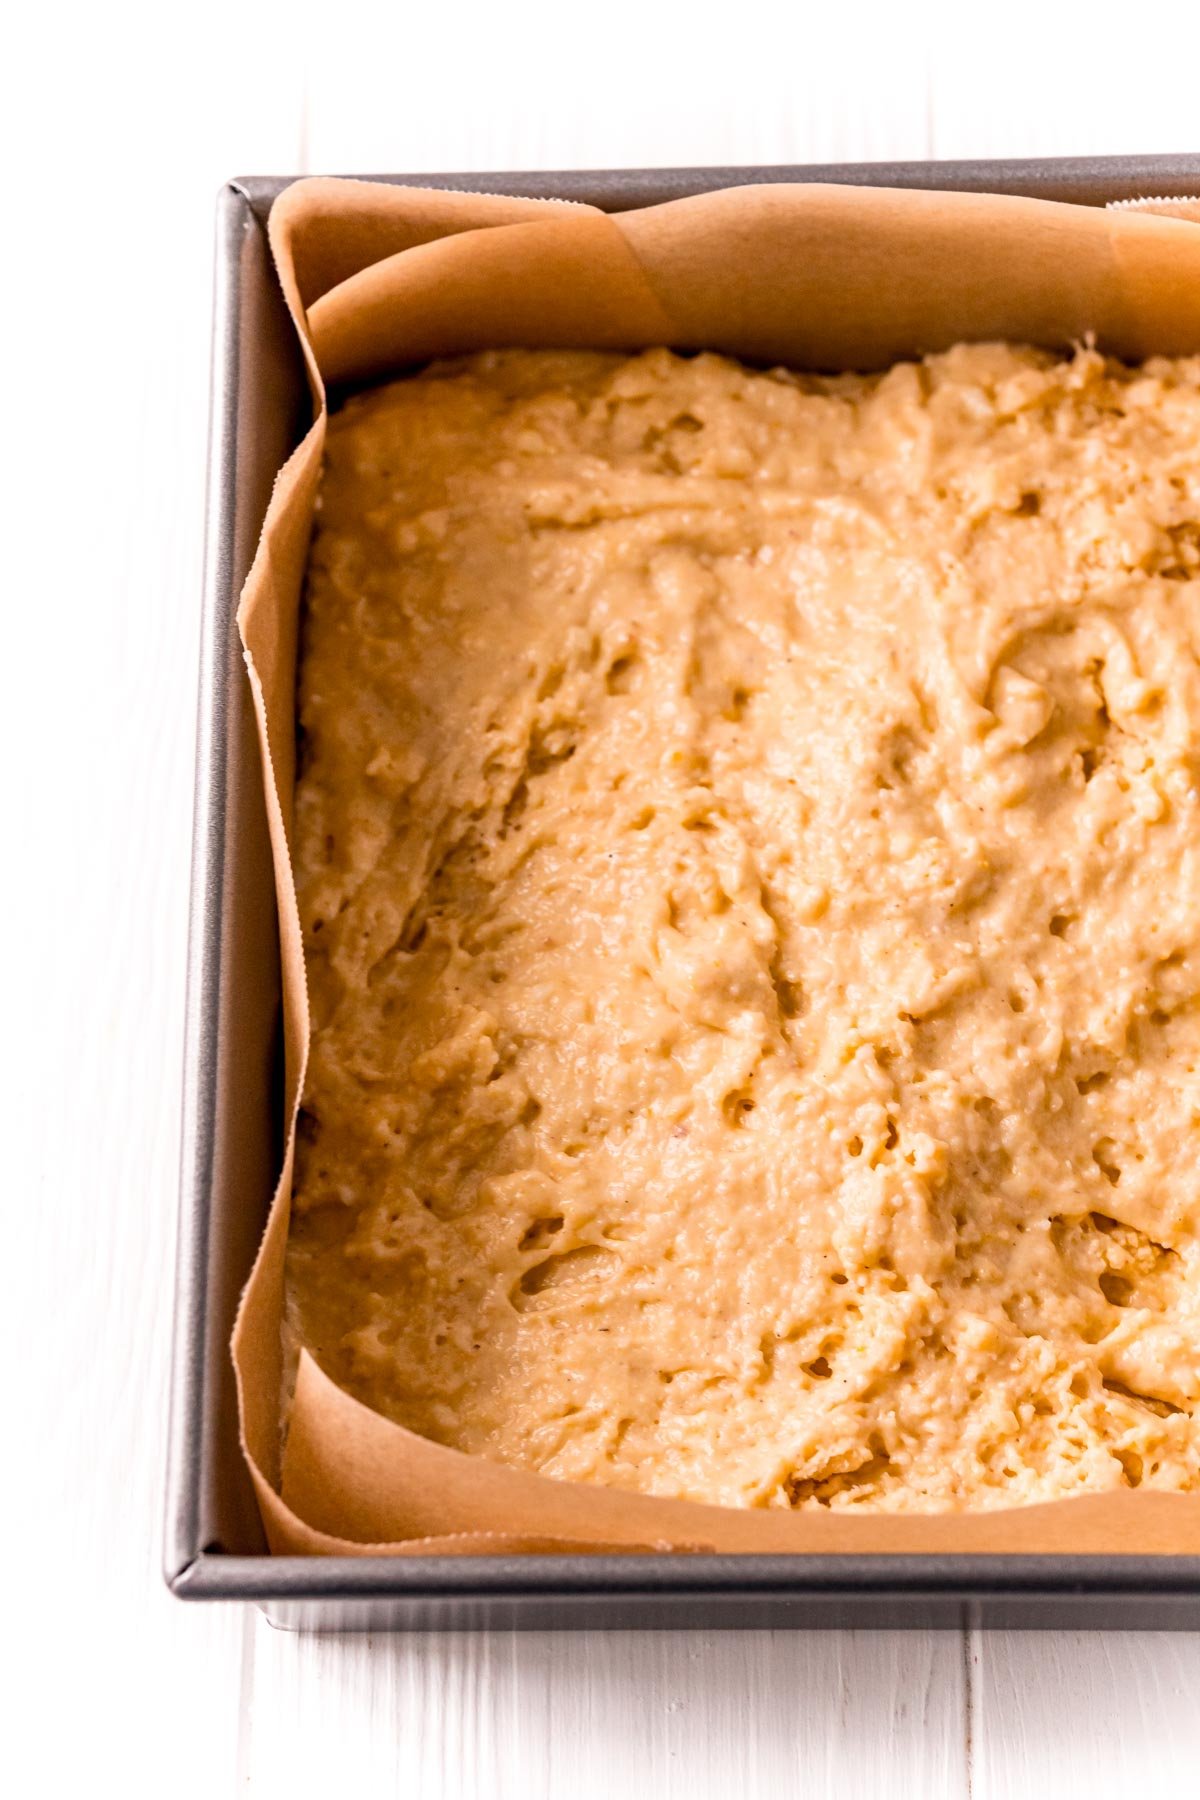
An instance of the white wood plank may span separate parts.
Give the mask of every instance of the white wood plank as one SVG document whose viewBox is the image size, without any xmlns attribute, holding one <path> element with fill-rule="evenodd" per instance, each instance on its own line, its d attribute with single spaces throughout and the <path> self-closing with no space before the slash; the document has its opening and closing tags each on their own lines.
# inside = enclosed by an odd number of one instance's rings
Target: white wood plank
<svg viewBox="0 0 1200 1800">
<path fill-rule="evenodd" d="M 1195 150 L 1198 142 L 1195 73 L 1200 57 L 1200 14 L 1191 0 L 1166 0 L 1152 12 L 1153 79 L 1140 79 L 1137 59 L 1122 53 L 1100 9 L 1047 5 L 1041 0 L 1008 0 L 1001 13 L 990 7 L 949 6 L 942 0 L 924 0 L 927 32 L 932 155 L 948 158 L 1173 153 Z"/>
<path fill-rule="evenodd" d="M 256 1633 L 247 1788 L 259 1800 L 298 1800 L 324 1792 L 418 1794 L 431 1800 L 604 1800 L 615 1795 L 654 1796 L 656 1800 L 776 1800 L 785 1795 L 838 1796 L 838 1800 L 950 1800 L 966 1792 L 962 1643 L 957 1633 L 733 1633 L 455 1634 L 344 1639 L 291 1637 L 261 1625 Z"/>
<path fill-rule="evenodd" d="M 727 9 L 699 9 L 685 31 L 672 9 L 646 7 L 641 0 L 609 0 L 601 24 L 566 14 L 556 0 L 514 0 L 502 7 L 459 6 L 452 56 L 437 9 L 380 9 L 375 0 L 344 0 L 337 39 L 321 39 L 310 69 L 310 167 L 327 170 L 436 170 L 615 166 L 1187 151 L 1197 142 L 1194 72 L 1200 60 L 1200 14 L 1190 0 L 1167 0 L 1154 11 L 1153 78 L 1141 80 L 1107 33 L 1073 7 L 1047 7 L 1042 0 L 1013 0 L 1002 13 L 949 0 L 911 0 L 903 7 L 866 0 L 851 9 L 800 7 L 775 0 L 746 0 L 731 23 Z"/>
<path fill-rule="evenodd" d="M 573 14 L 555 0 L 516 0 L 515 5 L 458 7 L 451 49 L 444 15 L 431 8 L 381 11 L 373 0 L 343 0 L 338 38 L 322 40 L 309 68 L 311 165 L 314 169 L 419 171 L 651 166 L 924 156 L 929 148 L 924 46 L 906 8 L 866 8 L 873 53 L 863 56 L 859 28 L 832 8 L 742 4 L 732 21 L 725 9 L 699 8 L 683 29 L 678 11 L 633 0 L 610 0 L 600 15 Z"/>
<path fill-rule="evenodd" d="M 188 16 L 145 5 L 21 15 L 22 40 L 6 64 L 5 136 L 7 392 L 5 690 L 0 729 L 18 851 L 6 889 L 6 1266 L 3 1326 L 10 1378 L 9 1440 L 37 1457 L 37 1483 L 6 1493 L 10 1643 L 29 1678 L 4 1737 L 14 1793 L 60 1795 L 108 1785 L 134 1799 L 164 1792 L 205 1800 L 235 1791 L 246 1615 L 184 1608 L 167 1596 L 159 1570 L 172 1288 L 214 201 L 218 184 L 243 162 L 292 163 L 298 150 L 299 80 L 277 96 L 259 91 L 270 31 L 219 0 Z"/>
<path fill-rule="evenodd" d="M 972 1635 L 972 1800 L 1041 1800 L 1124 1800 L 1129 1794 L 1194 1795 L 1200 1778 L 1200 1635 L 1179 1633 L 1096 1634 L 1015 1632 Z"/>
</svg>

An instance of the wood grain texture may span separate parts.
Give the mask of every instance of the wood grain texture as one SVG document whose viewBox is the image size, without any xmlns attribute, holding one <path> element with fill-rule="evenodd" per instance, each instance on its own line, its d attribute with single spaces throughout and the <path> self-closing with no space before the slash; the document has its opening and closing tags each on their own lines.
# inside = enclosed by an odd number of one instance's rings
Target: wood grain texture
<svg viewBox="0 0 1200 1800">
<path fill-rule="evenodd" d="M 1200 1638 L 731 1633 L 302 1640 L 273 1633 L 256 1614 L 179 1607 L 158 1578 L 175 1191 L 214 191 L 239 171 L 546 167 L 1196 149 L 1198 17 L 1185 3 L 1155 9 L 1153 39 L 1114 45 L 1091 10 L 1016 2 L 997 13 L 928 0 L 838 8 L 761 1 L 689 15 L 623 0 L 592 13 L 538 0 L 419 9 L 348 0 L 334 14 L 310 0 L 220 0 L 180 10 L 121 0 L 103 11 L 24 9 L 6 63 L 8 419 L 7 680 L 0 722 L 21 875 L 4 889 L 10 954 L 5 996 L 10 1274 L 3 1311 L 14 1443 L 32 1448 L 39 1472 L 33 1495 L 4 1494 L 12 1556 L 6 1589 L 20 1696 L 2 1754 L 13 1793 L 56 1797 L 102 1784 L 130 1798 L 411 1794 L 425 1800 L 830 1796 L 1058 1796 L 1195 1791 Z"/>
<path fill-rule="evenodd" d="M 973 1728 L 972 1800 L 1008 1800 L 1014 1796 L 1054 1795 L 1055 1800 L 1084 1800 L 1146 1792 L 1174 1798 L 1195 1794 L 1200 1777 L 1200 1635 L 1148 1632 L 1109 1634 L 1008 1632 L 972 1633 L 969 1669 Z"/>
<path fill-rule="evenodd" d="M 7 1791 L 52 1799 L 98 1786 L 135 1798 L 166 1792 L 203 1800 L 235 1790 L 247 1617 L 237 1610 L 187 1611 L 167 1596 L 160 1574 L 165 1412 L 171 1324 L 211 292 L 212 215 L 216 186 L 233 164 L 293 161 L 300 143 L 298 82 L 274 105 L 258 97 L 254 66 L 271 36 L 223 0 L 170 26 L 151 9 L 22 18 L 6 70 L 6 470 L 5 693 L 0 726 L 23 880 L 6 882 L 6 1216 L 10 1221 L 3 1331 L 16 1414 L 11 1439 L 38 1456 L 38 1482 L 13 1508 L 6 1587 L 16 1679 L 0 1760 L 16 1763 Z M 233 33 L 247 46 L 248 61 L 226 59 Z"/>
<path fill-rule="evenodd" d="M 958 1635 L 925 1633 L 527 1634 L 306 1641 L 260 1630 L 255 1647 L 248 1774 L 252 1791 L 274 1800 L 339 1784 L 352 1793 L 409 1792 L 453 1800 L 519 1800 L 562 1795 L 577 1800 L 646 1795 L 662 1800 L 758 1800 L 765 1796 L 835 1793 L 846 1800 L 918 1795 L 931 1800 L 963 1794 L 966 1780 L 963 1667 Z"/>
</svg>

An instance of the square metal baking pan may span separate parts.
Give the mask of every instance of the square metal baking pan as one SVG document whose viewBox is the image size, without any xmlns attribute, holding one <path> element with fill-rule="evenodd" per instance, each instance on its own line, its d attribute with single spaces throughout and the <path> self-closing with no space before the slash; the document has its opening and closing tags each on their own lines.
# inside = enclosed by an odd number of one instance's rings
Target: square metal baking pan
<svg viewBox="0 0 1200 1800">
<path fill-rule="evenodd" d="M 309 402 L 299 351 L 271 267 L 264 225 L 272 202 L 288 180 L 250 178 L 231 182 L 219 196 L 207 530 L 186 1040 L 176 1328 L 165 1559 L 167 1583 L 179 1597 L 252 1600 L 279 1626 L 338 1630 L 506 1627 L 941 1626 L 1200 1628 L 1200 1557 L 947 1555 L 923 1556 L 588 1555 L 505 1558 L 270 1558 L 238 1443 L 229 1337 L 237 1302 L 263 1226 L 281 1151 L 280 1001 L 277 926 L 257 745 L 234 615 L 276 472 L 309 420 Z M 1115 199 L 1200 193 L 1200 153 L 1187 157 L 377 177 L 392 182 L 572 199 L 615 212 L 737 184 L 814 181 L 1003 192 L 1100 205 Z"/>
</svg>

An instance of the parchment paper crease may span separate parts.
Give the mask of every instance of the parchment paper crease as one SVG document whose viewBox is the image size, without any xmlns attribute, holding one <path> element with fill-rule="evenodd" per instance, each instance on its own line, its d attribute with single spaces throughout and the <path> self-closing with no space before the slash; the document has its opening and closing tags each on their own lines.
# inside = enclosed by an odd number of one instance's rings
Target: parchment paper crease
<svg viewBox="0 0 1200 1800">
<path fill-rule="evenodd" d="M 310 1023 L 289 845 L 294 771 L 296 624 L 324 438 L 326 385 L 379 378 L 434 356 L 507 345 L 639 348 L 661 343 L 816 369 L 870 368 L 970 339 L 1007 338 L 1061 348 L 1092 332 L 1102 348 L 1127 358 L 1200 351 L 1200 210 L 1095 209 L 1006 197 L 799 185 L 735 188 L 611 218 L 586 206 L 320 179 L 297 182 L 274 203 L 269 230 L 281 282 L 304 347 L 317 416 L 311 430 L 280 473 L 238 614 L 260 731 L 281 928 L 288 1134 L 284 1168 L 233 1336 L 243 1442 L 272 1549 L 278 1553 L 445 1554 L 660 1548 L 749 1551 L 1200 1552 L 1200 1497 L 1125 1491 L 989 1513 L 894 1516 L 718 1509 L 549 1480 L 460 1454 L 412 1435 L 351 1399 L 302 1353 L 285 1449 L 281 1454 L 281 1315 L 296 1111 L 304 1077 Z"/>
</svg>

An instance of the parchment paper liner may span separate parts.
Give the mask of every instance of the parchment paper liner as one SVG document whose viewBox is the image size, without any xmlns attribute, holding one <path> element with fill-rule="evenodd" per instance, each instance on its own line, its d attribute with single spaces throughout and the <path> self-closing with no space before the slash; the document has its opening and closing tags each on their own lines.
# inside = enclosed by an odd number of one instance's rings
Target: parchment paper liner
<svg viewBox="0 0 1200 1800">
<path fill-rule="evenodd" d="M 233 1334 L 243 1446 L 275 1553 L 467 1554 L 622 1549 L 848 1552 L 962 1551 L 1200 1553 L 1200 1497 L 1126 1491 L 990 1512 L 896 1516 L 719 1509 L 537 1477 L 436 1445 L 389 1422 L 343 1392 L 302 1352 L 286 1443 L 281 1454 L 282 1290 L 297 1115 L 310 1023 L 289 843 L 294 773 L 296 623 L 325 430 L 325 384 L 377 378 L 430 357 L 504 345 L 715 349 L 748 359 L 824 369 L 869 368 L 965 340 L 1005 338 L 1063 348 L 1091 331 L 1102 348 L 1129 359 L 1200 351 L 1200 210 L 1172 203 L 1104 210 L 1005 197 L 800 185 L 737 188 L 614 217 L 578 205 L 320 179 L 297 182 L 274 203 L 269 230 L 281 282 L 305 349 L 316 422 L 279 475 L 238 615 L 260 731 L 281 928 L 288 1134 L 283 1172 Z"/>
</svg>

